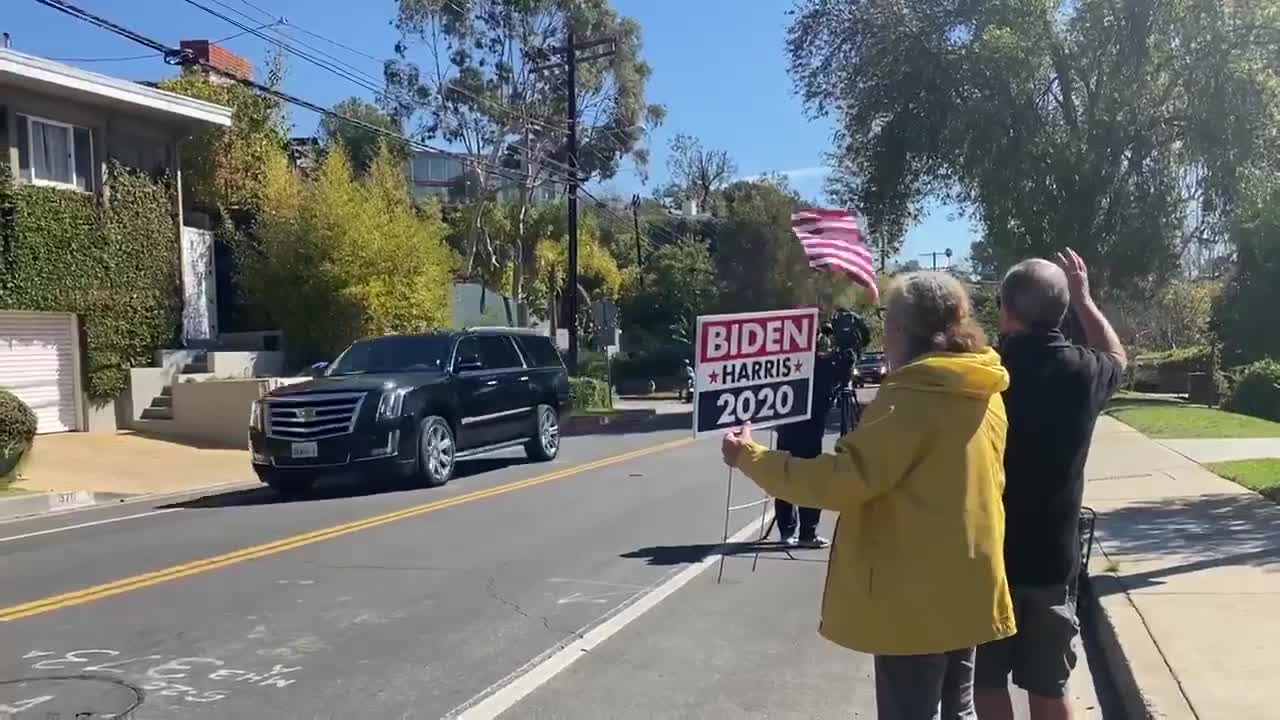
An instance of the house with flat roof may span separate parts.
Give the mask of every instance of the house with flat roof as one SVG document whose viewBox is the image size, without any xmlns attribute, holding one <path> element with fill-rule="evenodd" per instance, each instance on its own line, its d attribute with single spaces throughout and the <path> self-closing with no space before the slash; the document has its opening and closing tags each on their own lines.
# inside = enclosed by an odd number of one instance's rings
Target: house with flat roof
<svg viewBox="0 0 1280 720">
<path fill-rule="evenodd" d="M 210 333 L 212 269 L 208 237 L 186 232 L 183 222 L 179 144 L 199 130 L 231 126 L 231 109 L 137 83 L 85 70 L 7 48 L 0 48 L 0 171 L 7 172 L 8 204 L 0 246 L 0 274 L 12 278 L 31 273 L 24 263 L 42 262 L 58 271 L 56 253 L 75 252 L 75 244 L 112 236 L 91 227 L 62 227 L 31 209 L 61 204 L 57 193 L 64 193 L 84 218 L 102 220 L 111 204 L 112 163 L 169 182 L 171 202 L 158 211 L 172 215 L 173 241 L 174 292 L 181 292 L 183 335 Z M 102 278 L 85 277 L 71 289 L 58 289 L 33 302 L 30 294 L 6 293 L 0 281 L 0 386 L 15 393 L 36 411 L 40 433 L 87 429 L 96 423 L 86 397 L 83 317 L 69 306 L 90 302 L 85 296 L 112 286 Z M 127 274 L 134 260 L 126 237 L 117 249 L 99 251 L 88 267 L 68 274 Z M 22 226 L 42 223 L 38 238 Z M 44 204 L 26 201 L 38 194 Z"/>
</svg>

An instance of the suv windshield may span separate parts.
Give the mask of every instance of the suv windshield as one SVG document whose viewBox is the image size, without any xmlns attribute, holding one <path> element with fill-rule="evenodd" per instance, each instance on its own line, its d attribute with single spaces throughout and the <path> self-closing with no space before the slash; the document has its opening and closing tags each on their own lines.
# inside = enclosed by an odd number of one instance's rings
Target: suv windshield
<svg viewBox="0 0 1280 720">
<path fill-rule="evenodd" d="M 447 365 L 452 345 L 451 339 L 443 336 L 389 336 L 358 341 L 345 350 L 330 367 L 326 374 L 332 376 L 373 373 L 411 372 L 441 370 Z"/>
</svg>

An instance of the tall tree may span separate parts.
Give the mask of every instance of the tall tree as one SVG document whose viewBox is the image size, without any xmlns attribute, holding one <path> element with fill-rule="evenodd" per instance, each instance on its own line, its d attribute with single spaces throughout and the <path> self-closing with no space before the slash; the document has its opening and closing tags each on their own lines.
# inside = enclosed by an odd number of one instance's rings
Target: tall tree
<svg viewBox="0 0 1280 720">
<path fill-rule="evenodd" d="M 1275 312 L 1280 306 L 1280 177 L 1272 173 L 1254 173 L 1250 172 L 1242 199 L 1242 211 L 1238 214 L 1233 232 L 1233 238 L 1238 248 L 1237 264 L 1216 301 L 1212 323 L 1221 341 L 1223 361 L 1229 366 L 1280 356 L 1280 334 L 1276 330 Z"/>
<path fill-rule="evenodd" d="M 451 324 L 453 260 L 444 241 L 446 230 L 435 206 L 424 212 L 412 206 L 401 161 L 383 147 L 363 179 L 355 176 L 346 152 L 328 153 L 313 177 L 300 177 L 281 156 L 265 168 L 267 201 L 258 220 L 254 239 L 241 247 L 244 289 L 257 308 L 270 316 L 271 325 L 286 332 L 296 360 L 328 359 L 360 336 L 422 332 Z"/>
<path fill-rule="evenodd" d="M 679 208 L 688 200 L 696 201 L 698 209 L 710 211 L 713 194 L 729 184 L 737 173 L 737 166 L 725 150 L 705 149 L 697 138 L 686 134 L 677 134 L 670 142 L 667 164 L 671 182 L 660 192 L 673 207 Z"/>
<path fill-rule="evenodd" d="M 404 160 L 408 155 L 408 147 L 402 142 L 389 141 L 382 135 L 371 130 L 326 115 L 319 123 L 318 134 L 327 149 L 339 144 L 349 153 L 352 167 L 357 174 L 362 175 L 368 172 L 379 152 L 379 146 L 385 142 L 392 156 Z M 375 104 L 358 97 L 351 97 L 336 104 L 332 109 L 336 113 L 378 127 L 390 133 L 401 134 L 401 125 Z"/>
<path fill-rule="evenodd" d="M 1241 166 L 1276 138 L 1280 19 L 1273 3 L 1223 3 L 1216 0 L 1137 0 L 1066 2 L 908 0 L 800 0 L 788 37 L 791 71 L 810 112 L 836 119 L 834 195 L 863 209 L 878 232 L 895 242 L 919 215 L 923 198 L 934 193 L 976 208 L 985 235 L 972 251 L 976 269 L 987 273 L 1021 257 L 1073 246 L 1093 262 L 1101 287 L 1169 275 L 1188 244 L 1224 234 L 1237 196 Z"/>
<path fill-rule="evenodd" d="M 727 312 L 788 308 L 809 305 L 819 305 L 828 309 L 838 306 L 852 307 L 863 301 L 864 293 L 844 276 L 811 270 L 802 246 L 791 232 L 790 215 L 803 205 L 800 196 L 786 185 L 785 177 L 770 177 L 762 180 L 736 182 L 724 190 L 719 201 L 724 209 L 713 243 L 715 262 L 723 285 L 717 306 Z"/>
<path fill-rule="evenodd" d="M 524 238 L 527 210 L 540 183 L 566 177 L 567 153 L 565 69 L 554 65 L 553 49 L 564 44 L 569 28 L 579 41 L 613 38 L 615 55 L 579 64 L 577 84 L 580 146 L 576 156 L 581 177 L 612 178 L 626 156 L 642 169 L 648 161 L 647 149 L 642 143 L 644 127 L 661 123 L 665 110 L 645 100 L 650 68 L 641 58 L 641 30 L 636 21 L 620 16 L 607 0 L 399 0 L 396 25 L 401 34 L 393 59 L 386 64 L 387 102 L 393 116 L 411 122 L 418 137 L 444 140 L 475 156 L 482 202 L 489 202 L 495 190 L 512 182 L 491 170 L 496 165 L 506 166 L 521 190 L 514 238 Z M 532 247 L 517 240 L 508 255 L 494 254 L 490 262 L 509 262 L 512 269 L 512 291 L 518 301 L 524 297 L 524 278 L 536 263 Z M 486 214 L 475 212 L 465 264 L 466 274 L 475 274 L 481 222 Z"/>
<path fill-rule="evenodd" d="M 692 336 L 697 315 L 709 312 L 716 299 L 720 286 L 714 262 L 705 243 L 694 240 L 685 239 L 663 246 L 655 252 L 642 270 L 633 270 L 628 274 L 620 307 L 624 330 L 638 332 L 651 342 L 669 343 L 673 340 L 686 344 Z"/>
</svg>

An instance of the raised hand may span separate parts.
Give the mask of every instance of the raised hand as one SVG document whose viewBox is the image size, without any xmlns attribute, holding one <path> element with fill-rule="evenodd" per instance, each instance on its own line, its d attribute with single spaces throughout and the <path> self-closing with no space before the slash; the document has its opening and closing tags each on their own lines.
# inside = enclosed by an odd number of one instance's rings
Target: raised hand
<svg viewBox="0 0 1280 720">
<path fill-rule="evenodd" d="M 1083 259 L 1072 248 L 1067 248 L 1065 254 L 1057 253 L 1057 263 L 1066 273 L 1071 300 L 1075 304 L 1087 303 L 1091 298 L 1088 275 L 1088 269 Z"/>
</svg>

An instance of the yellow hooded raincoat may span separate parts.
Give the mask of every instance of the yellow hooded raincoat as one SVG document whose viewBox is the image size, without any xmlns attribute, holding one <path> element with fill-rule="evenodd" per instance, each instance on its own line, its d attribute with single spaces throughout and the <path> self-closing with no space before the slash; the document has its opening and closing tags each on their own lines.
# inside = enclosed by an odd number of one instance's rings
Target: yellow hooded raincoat
<svg viewBox="0 0 1280 720">
<path fill-rule="evenodd" d="M 840 440 L 835 453 L 803 460 L 756 445 L 748 448 L 737 465 L 769 494 L 799 505 L 841 512 L 829 562 L 820 631 L 830 641 L 854 650 L 881 655 L 919 655 L 961 649 L 1014 635 L 1015 623 L 1004 567 L 1003 457 L 1008 423 L 1000 394 L 1010 381 L 994 350 L 972 354 L 929 354 L 890 374 L 865 412 L 860 427 Z"/>
</svg>

